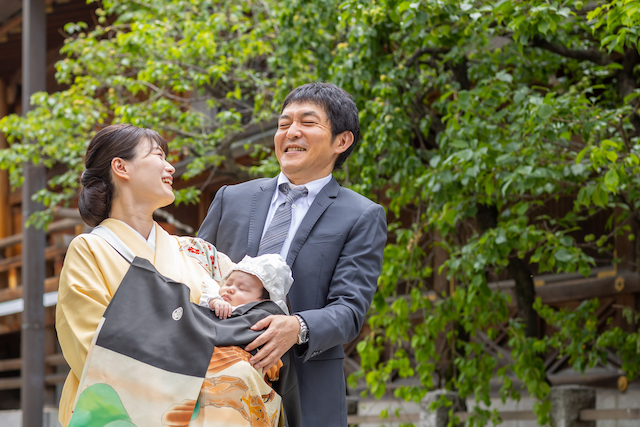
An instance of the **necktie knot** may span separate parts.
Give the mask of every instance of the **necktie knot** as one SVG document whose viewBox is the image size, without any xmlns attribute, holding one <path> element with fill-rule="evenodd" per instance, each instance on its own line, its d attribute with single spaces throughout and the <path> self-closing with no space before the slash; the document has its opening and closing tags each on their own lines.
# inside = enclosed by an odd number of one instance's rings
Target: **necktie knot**
<svg viewBox="0 0 640 427">
<path fill-rule="evenodd" d="M 288 183 L 283 183 L 279 185 L 279 191 L 286 195 L 286 203 L 292 204 L 298 198 L 307 196 L 309 190 L 304 186 L 297 186 L 292 189 Z"/>
</svg>

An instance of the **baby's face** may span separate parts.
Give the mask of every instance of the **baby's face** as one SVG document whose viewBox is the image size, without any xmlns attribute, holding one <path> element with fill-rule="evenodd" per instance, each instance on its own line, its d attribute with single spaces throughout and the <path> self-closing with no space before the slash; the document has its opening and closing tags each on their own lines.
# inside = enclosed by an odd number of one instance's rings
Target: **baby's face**
<svg viewBox="0 0 640 427">
<path fill-rule="evenodd" d="M 262 299 L 263 287 L 262 283 L 256 276 L 240 271 L 233 271 L 220 287 L 219 294 L 222 299 L 235 306 L 261 300 Z"/>
</svg>

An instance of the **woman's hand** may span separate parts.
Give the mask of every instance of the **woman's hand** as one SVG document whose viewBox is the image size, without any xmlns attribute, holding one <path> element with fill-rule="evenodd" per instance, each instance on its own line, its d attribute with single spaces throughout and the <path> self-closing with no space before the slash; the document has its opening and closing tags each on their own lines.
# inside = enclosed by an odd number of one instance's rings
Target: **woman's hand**
<svg viewBox="0 0 640 427">
<path fill-rule="evenodd" d="M 216 315 L 221 319 L 226 319 L 231 315 L 232 311 L 232 306 L 226 301 L 220 298 L 214 298 L 209 301 L 209 308 L 214 311 Z"/>
</svg>

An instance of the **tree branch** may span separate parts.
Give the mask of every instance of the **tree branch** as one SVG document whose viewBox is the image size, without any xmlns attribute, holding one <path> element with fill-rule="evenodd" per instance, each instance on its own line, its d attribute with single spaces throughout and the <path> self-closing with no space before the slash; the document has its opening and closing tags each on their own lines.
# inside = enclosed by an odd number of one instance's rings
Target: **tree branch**
<svg viewBox="0 0 640 427">
<path fill-rule="evenodd" d="M 406 67 L 411 67 L 415 61 L 419 59 L 422 55 L 427 54 L 436 55 L 440 55 L 448 53 L 450 49 L 443 48 L 429 47 L 423 47 L 415 50 L 411 56 L 406 62 Z"/>
<path fill-rule="evenodd" d="M 468 67 L 466 55 L 456 62 L 451 61 L 447 64 L 451 69 L 454 75 L 455 79 L 459 83 L 462 90 L 470 90 L 471 86 L 469 80 L 467 70 Z"/>
<path fill-rule="evenodd" d="M 590 61 L 599 65 L 606 65 L 614 62 L 609 57 L 609 56 L 597 49 L 593 48 L 582 50 L 573 50 L 563 46 L 551 43 L 541 38 L 535 37 L 532 42 L 532 47 L 537 47 L 568 58 L 576 59 L 582 61 Z"/>
</svg>

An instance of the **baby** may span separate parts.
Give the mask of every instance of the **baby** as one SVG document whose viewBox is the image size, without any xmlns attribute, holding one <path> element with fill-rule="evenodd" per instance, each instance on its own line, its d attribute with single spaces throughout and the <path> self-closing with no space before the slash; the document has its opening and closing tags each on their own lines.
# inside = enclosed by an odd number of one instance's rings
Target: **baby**
<svg viewBox="0 0 640 427">
<path fill-rule="evenodd" d="M 287 294 L 293 282 L 293 278 L 289 267 L 279 254 L 266 254 L 253 258 L 246 255 L 238 264 L 233 264 L 223 278 L 221 286 L 217 289 L 211 282 L 204 284 L 203 293 L 198 305 L 209 307 L 219 318 L 224 319 L 228 318 L 236 308 L 251 302 L 270 300 L 277 304 L 285 314 L 289 314 L 285 300 Z"/>
<path fill-rule="evenodd" d="M 205 282 L 199 305 L 209 307 L 219 319 L 233 318 L 223 322 L 228 324 L 241 319 L 245 316 L 250 316 L 251 323 L 245 325 L 248 329 L 255 320 L 280 311 L 273 305 L 276 304 L 284 314 L 289 314 L 285 300 L 293 282 L 291 270 L 282 257 L 278 254 L 268 254 L 256 257 L 245 256 L 239 263 L 233 265 L 225 254 L 218 253 L 223 266 L 231 265 L 222 279 L 220 287 L 214 280 Z M 207 401 L 213 406 L 229 404 L 228 392 L 223 386 L 230 380 L 240 380 L 234 372 L 247 372 L 246 369 L 255 370 L 249 363 L 251 355 L 236 345 L 228 346 L 220 345 L 215 348 L 205 382 L 208 386 L 205 393 Z M 266 402 L 273 399 L 272 394 L 279 396 L 288 420 L 297 420 L 287 425 L 301 425 L 298 386 L 293 352 L 289 350 L 285 355 L 266 371 L 256 370 L 268 387 L 261 395 Z M 246 407 L 246 395 L 232 404 Z M 253 381 L 251 387 L 265 387 L 263 383 Z M 234 385 L 236 391 L 249 386 L 242 381 L 242 387 Z M 263 405 L 261 411 L 266 411 Z M 236 360 L 230 365 L 231 360 Z"/>
</svg>

